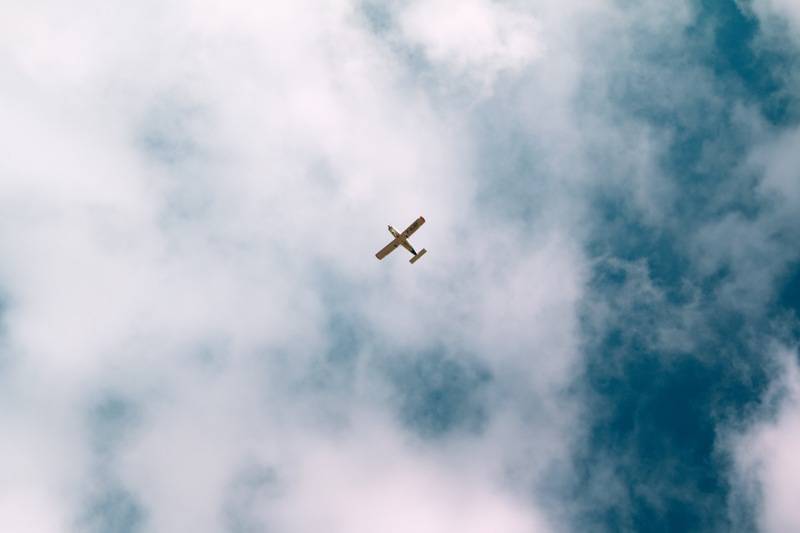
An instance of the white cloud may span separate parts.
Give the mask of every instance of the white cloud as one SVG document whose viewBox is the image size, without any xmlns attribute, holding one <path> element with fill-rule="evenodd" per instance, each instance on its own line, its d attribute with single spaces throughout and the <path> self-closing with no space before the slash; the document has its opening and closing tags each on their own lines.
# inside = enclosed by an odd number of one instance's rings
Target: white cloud
<svg viewBox="0 0 800 533">
<path fill-rule="evenodd" d="M 784 349 L 778 356 L 782 369 L 781 376 L 769 396 L 778 408 L 775 416 L 769 415 L 765 421 L 758 423 L 733 441 L 738 473 L 737 483 L 745 490 L 750 490 L 760 494 L 758 513 L 760 527 L 766 532 L 782 532 L 800 529 L 800 510 L 797 505 L 797 496 L 800 492 L 800 480 L 796 474 L 800 469 L 800 458 L 797 453 L 800 442 L 800 370 L 797 363 L 797 352 Z"/>
<path fill-rule="evenodd" d="M 532 511 L 529 503 L 505 493 L 503 489 L 479 475 L 468 464 L 454 465 L 444 457 L 398 446 L 398 435 L 387 435 L 382 431 L 375 435 L 361 433 L 357 442 L 330 442 L 311 450 L 303 450 L 294 484 L 287 489 L 291 495 L 288 505 L 275 505 L 263 512 L 266 521 L 278 529 L 305 532 L 323 531 L 365 533 L 372 531 L 401 532 L 410 530 L 433 533 L 454 528 L 468 533 L 482 533 L 500 530 L 515 533 L 529 533 L 550 531 L 545 522 Z M 360 450 L 355 454 L 341 451 Z"/>
<path fill-rule="evenodd" d="M 426 56 L 434 63 L 445 66 L 457 75 L 462 75 L 475 80 L 488 87 L 500 73 L 506 70 L 513 72 L 524 67 L 543 53 L 537 20 L 519 6 L 488 0 L 469 0 L 455 3 L 444 0 L 438 0 L 431 2 L 413 2 L 402 10 L 399 17 L 399 22 L 403 35 L 409 42 L 422 47 Z"/>
<path fill-rule="evenodd" d="M 796 36 L 800 30 L 800 4 L 792 0 L 756 0 L 753 5 L 755 10 L 761 18 L 768 19 L 773 17 L 788 22 L 789 26 L 795 31 L 790 34 Z"/>
<path fill-rule="evenodd" d="M 800 143 L 800 128 L 795 128 L 783 132 L 756 148 L 750 158 L 752 166 L 760 172 L 763 178 L 759 184 L 759 192 L 774 200 L 782 215 L 795 212 L 800 208 L 800 190 L 796 187 L 800 174 L 800 154 L 796 148 Z"/>
<path fill-rule="evenodd" d="M 0 206 L 6 221 L 0 228 L 0 282 L 4 331 L 2 427 L 0 529 L 35 531 L 82 530 L 90 499 L 108 483 L 120 483 L 142 511 L 147 531 L 218 531 L 225 525 L 227 500 L 239 472 L 253 462 L 274 469 L 285 493 L 270 500 L 267 513 L 252 519 L 300 531 L 370 531 L 371 513 L 399 515 L 389 525 L 406 530 L 546 531 L 538 501 L 525 495 L 555 453 L 566 426 L 558 401 L 543 402 L 537 415 L 499 417 L 458 461 L 409 446 L 369 360 L 445 342 L 483 358 L 501 380 L 541 359 L 540 370 L 517 391 L 546 398 L 565 381 L 576 357 L 575 316 L 583 276 L 579 248 L 556 219 L 530 234 L 486 215 L 474 204 L 475 176 L 467 149 L 474 140 L 459 113 L 434 106 L 423 88 L 407 85 L 408 65 L 365 27 L 351 2 L 257 3 L 176 1 L 167 3 L 33 3 L 4 9 L 0 39 L 0 141 L 8 149 L 0 164 Z M 533 20 L 501 5 L 469 4 L 441 43 L 435 43 L 416 14 L 407 22 L 436 59 L 489 76 L 521 68 L 539 53 Z M 353 393 L 301 391 L 310 368 L 334 342 L 327 322 L 345 309 L 360 318 L 363 338 Z M 142 413 L 109 457 L 99 458 L 90 431 L 91 407 L 106 390 L 121 395 Z M 430 253 L 412 268 L 400 252 L 379 263 L 372 256 L 389 237 L 385 224 L 400 226 L 422 213 L 429 219 L 414 241 Z M 508 462 L 519 466 L 525 487 L 512 487 L 501 473 Z M 378 429 L 356 416 L 362 403 L 376 403 Z M 531 420 L 538 422 L 536 442 L 521 448 Z M 464 31 L 477 31 L 478 44 L 462 40 Z M 343 423 L 348 437 L 335 441 Z M 531 287 L 529 277 L 548 280 Z M 485 469 L 473 454 L 489 459 Z M 542 454 L 528 459 L 530 446 Z"/>
</svg>

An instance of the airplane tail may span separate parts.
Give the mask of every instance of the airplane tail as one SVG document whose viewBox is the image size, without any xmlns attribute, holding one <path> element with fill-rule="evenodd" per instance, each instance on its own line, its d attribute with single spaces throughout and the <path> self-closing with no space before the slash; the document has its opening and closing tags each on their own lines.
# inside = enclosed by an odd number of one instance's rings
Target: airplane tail
<svg viewBox="0 0 800 533">
<path fill-rule="evenodd" d="M 419 258 L 425 254 L 427 250 L 423 248 L 415 255 L 410 259 L 410 263 L 412 264 L 416 262 Z"/>
</svg>

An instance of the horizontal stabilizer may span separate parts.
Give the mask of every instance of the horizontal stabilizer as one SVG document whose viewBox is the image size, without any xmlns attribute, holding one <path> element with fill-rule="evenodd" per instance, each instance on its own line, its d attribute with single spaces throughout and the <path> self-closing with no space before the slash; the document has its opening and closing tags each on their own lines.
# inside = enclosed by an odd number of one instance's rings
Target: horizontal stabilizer
<svg viewBox="0 0 800 533">
<path fill-rule="evenodd" d="M 423 249 L 419 251 L 416 255 L 411 258 L 410 261 L 411 264 L 415 263 L 418 259 L 426 253 L 426 249 L 423 248 Z"/>
</svg>

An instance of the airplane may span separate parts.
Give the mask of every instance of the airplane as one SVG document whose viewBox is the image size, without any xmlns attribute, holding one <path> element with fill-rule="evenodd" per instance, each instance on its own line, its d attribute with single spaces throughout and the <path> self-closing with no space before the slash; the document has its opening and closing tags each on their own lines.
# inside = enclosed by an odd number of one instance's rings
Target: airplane
<svg viewBox="0 0 800 533">
<path fill-rule="evenodd" d="M 418 254 L 408 241 L 409 237 L 426 221 L 421 215 L 403 232 L 399 234 L 390 224 L 388 227 L 389 232 L 393 235 L 394 239 L 387 245 L 378 252 L 376 254 L 377 259 L 381 260 L 387 255 L 401 245 L 414 255 L 410 260 L 411 264 L 415 263 L 420 257 L 426 253 L 424 247 Z"/>
</svg>

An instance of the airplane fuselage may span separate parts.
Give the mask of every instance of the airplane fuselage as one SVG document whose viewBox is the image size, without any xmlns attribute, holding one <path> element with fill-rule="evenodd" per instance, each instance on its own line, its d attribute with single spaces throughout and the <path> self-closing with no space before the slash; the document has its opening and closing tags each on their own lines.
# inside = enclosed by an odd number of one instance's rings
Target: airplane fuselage
<svg viewBox="0 0 800 533">
<path fill-rule="evenodd" d="M 402 235 L 398 232 L 390 225 L 388 227 L 390 233 L 396 238 L 400 238 L 400 244 L 415 256 L 418 254 L 410 244 L 407 239 L 402 237 Z"/>
</svg>

